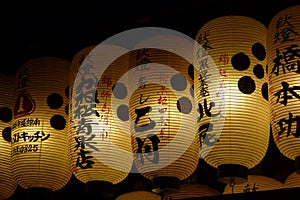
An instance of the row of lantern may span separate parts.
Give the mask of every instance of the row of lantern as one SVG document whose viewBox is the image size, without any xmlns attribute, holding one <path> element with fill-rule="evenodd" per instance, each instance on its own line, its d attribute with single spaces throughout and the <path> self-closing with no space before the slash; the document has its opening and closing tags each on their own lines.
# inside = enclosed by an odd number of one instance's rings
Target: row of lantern
<svg viewBox="0 0 300 200">
<path fill-rule="evenodd" d="M 300 154 L 299 149 L 300 123 L 297 107 L 300 98 L 298 80 L 300 58 L 299 54 L 300 32 L 300 6 L 295 6 L 279 12 L 272 20 L 268 29 L 259 22 L 251 18 L 242 16 L 226 16 L 214 19 L 205 24 L 198 32 L 194 49 L 186 49 L 180 44 L 176 47 L 188 52 L 195 52 L 193 65 L 180 56 L 168 51 L 151 48 L 143 48 L 143 42 L 137 45 L 138 49 L 120 56 L 103 69 L 104 61 L 98 58 L 105 57 L 108 61 L 116 51 L 124 52 L 116 47 L 103 50 L 97 46 L 87 47 L 76 54 L 71 62 L 63 59 L 43 57 L 30 60 L 19 68 L 14 87 L 8 87 L 13 81 L 2 84 L 4 88 L 14 88 L 14 100 L 9 99 L 9 94 L 3 93 L 5 98 L 1 104 L 1 121 L 10 123 L 10 130 L 6 128 L 2 130 L 3 138 L 11 142 L 11 148 L 7 146 L 11 151 L 11 165 L 13 178 L 22 188 L 46 188 L 54 191 L 63 187 L 69 180 L 72 173 L 81 181 L 87 184 L 98 182 L 109 186 L 121 182 L 131 172 L 133 163 L 142 175 L 153 181 L 153 190 L 157 192 L 178 190 L 180 181 L 190 176 L 196 168 L 199 157 L 218 170 L 218 180 L 230 184 L 244 183 L 247 179 L 247 172 L 262 160 L 268 147 L 270 124 L 276 145 L 285 156 L 293 160 L 299 159 Z M 10 102 L 14 102 L 10 120 L 10 113 L 4 108 Z"/>
</svg>

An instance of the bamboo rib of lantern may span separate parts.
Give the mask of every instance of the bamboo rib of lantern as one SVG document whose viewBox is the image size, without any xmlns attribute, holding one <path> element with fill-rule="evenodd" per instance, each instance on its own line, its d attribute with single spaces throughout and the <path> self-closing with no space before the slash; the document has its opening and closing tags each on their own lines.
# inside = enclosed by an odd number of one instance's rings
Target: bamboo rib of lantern
<svg viewBox="0 0 300 200">
<path fill-rule="evenodd" d="M 230 182 L 235 183 L 247 181 L 247 171 L 259 163 L 265 155 L 268 146 L 270 126 L 268 94 L 268 77 L 265 72 L 266 62 L 266 54 L 265 50 L 266 42 L 266 27 L 262 24 L 254 19 L 242 16 L 222 16 L 208 22 L 201 27 L 197 35 L 196 40 L 200 45 L 195 48 L 195 75 L 199 75 L 195 79 L 195 95 L 199 103 L 200 116 L 199 131 L 199 136 L 202 140 L 200 153 L 202 158 L 209 164 L 218 169 L 218 180 L 226 183 Z M 209 78 L 209 76 L 219 77 L 217 79 Z M 212 72 L 211 69 L 217 69 Z M 219 78 L 220 82 L 216 82 Z"/>
</svg>

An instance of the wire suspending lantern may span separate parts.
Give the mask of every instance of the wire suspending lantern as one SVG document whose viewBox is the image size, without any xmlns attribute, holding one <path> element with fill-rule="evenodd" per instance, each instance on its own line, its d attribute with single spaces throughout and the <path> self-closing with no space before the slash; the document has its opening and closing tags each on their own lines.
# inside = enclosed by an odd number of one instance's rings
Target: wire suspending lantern
<svg viewBox="0 0 300 200">
<path fill-rule="evenodd" d="M 136 45 L 137 49 L 131 52 L 130 66 L 133 68 L 129 71 L 131 93 L 129 103 L 129 110 L 131 122 L 131 131 L 135 165 L 139 172 L 146 178 L 152 181 L 152 191 L 159 194 L 168 195 L 179 190 L 179 182 L 188 177 L 194 172 L 197 166 L 199 157 L 199 145 L 196 136 L 196 114 L 193 95 L 193 66 L 186 60 L 170 51 L 154 48 L 143 48 L 144 44 L 148 42 L 146 40 Z M 155 46 L 155 40 L 150 43 Z M 185 45 L 178 46 L 179 49 Z M 170 38 L 165 38 L 165 40 L 170 40 Z"/>
<path fill-rule="evenodd" d="M 11 166 L 11 137 L 12 115 L 13 117 L 12 111 L 14 99 L 14 89 L 13 91 L 15 79 L 13 76 L 4 75 L 0 74 L 0 81 L 1 79 L 0 86 L 0 129 L 1 133 L 0 142 L 0 164 L 1 162 L 0 169 L 0 199 L 3 200 L 7 199 L 12 196 L 15 191 L 17 187 L 17 184 L 13 177 Z"/>
<path fill-rule="evenodd" d="M 289 159 L 296 161 L 297 170 L 300 170 L 300 118 L 299 120 L 300 114 L 299 108 L 300 102 L 300 58 L 299 54 L 300 50 L 300 5 L 296 5 L 285 9 L 276 14 L 272 19 L 268 27 L 267 48 L 267 56 L 269 71 L 270 86 L 269 93 L 271 108 L 271 116 L 272 132 L 274 140 L 280 152 Z"/>
<path fill-rule="evenodd" d="M 266 153 L 268 146 L 270 130 L 270 119 L 269 115 L 270 111 L 268 99 L 268 77 L 265 70 L 266 66 L 266 38 L 267 30 L 265 26 L 259 22 L 251 18 L 242 16 L 224 16 L 213 19 L 202 26 L 199 31 L 196 38 L 197 43 L 194 50 L 195 82 L 195 95 L 198 102 L 199 124 L 200 153 L 205 162 L 217 169 L 219 181 L 225 183 L 238 184 L 246 181 L 249 169 L 254 167 L 262 160 Z"/>
<path fill-rule="evenodd" d="M 70 157 L 72 170 L 76 178 L 87 185 L 87 194 L 96 199 L 110 199 L 114 198 L 113 186 L 126 178 L 130 172 L 133 162 L 130 132 L 128 123 L 118 121 L 117 107 L 113 105 L 122 99 L 126 91 L 114 92 L 117 87 L 122 85 L 118 81 L 123 74 L 129 69 L 125 67 L 129 64 L 128 55 L 121 56 L 106 67 L 102 63 L 101 56 L 105 56 L 105 60 L 114 54 L 108 50 L 105 53 L 100 51 L 101 46 L 89 46 L 79 51 L 73 58 L 71 64 L 70 87 L 71 96 L 70 107 L 70 131 L 69 135 L 70 143 Z M 126 112 L 121 114 L 126 118 Z"/>
<path fill-rule="evenodd" d="M 42 190 L 51 194 L 55 191 L 64 187 L 70 179 L 72 174 L 68 157 L 68 141 L 67 118 L 66 107 L 68 107 L 68 97 L 66 93 L 69 84 L 68 79 L 70 63 L 68 60 L 54 57 L 38 57 L 25 62 L 18 70 L 16 77 L 16 82 L 15 86 L 16 96 L 14 103 L 13 120 L 11 145 L 12 151 L 12 162 L 11 164 L 14 178 L 20 186 L 32 192 L 38 193 Z"/>
</svg>

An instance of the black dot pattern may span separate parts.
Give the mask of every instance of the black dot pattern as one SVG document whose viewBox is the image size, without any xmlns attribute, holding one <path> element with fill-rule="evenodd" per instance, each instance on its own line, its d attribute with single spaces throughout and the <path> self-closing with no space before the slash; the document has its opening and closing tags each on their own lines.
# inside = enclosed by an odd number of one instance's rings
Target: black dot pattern
<svg viewBox="0 0 300 200">
<path fill-rule="evenodd" d="M 121 105 L 117 108 L 117 115 L 120 120 L 124 121 L 128 121 L 129 119 L 129 109 L 127 105 L 123 104 Z"/>
<path fill-rule="evenodd" d="M 238 87 L 241 92 L 245 94 L 250 94 L 254 92 L 255 90 L 255 82 L 251 77 L 247 76 L 244 76 L 240 78 L 238 82 Z"/>
<path fill-rule="evenodd" d="M 252 53 L 258 60 L 263 61 L 265 59 L 266 55 L 266 51 L 264 46 L 260 43 L 255 43 L 252 47 Z"/>
<path fill-rule="evenodd" d="M 254 66 L 253 71 L 254 75 L 258 78 L 260 79 L 264 77 L 264 69 L 262 65 L 260 64 L 258 64 Z"/>
<path fill-rule="evenodd" d="M 112 87 L 112 91 L 114 96 L 119 99 L 123 99 L 127 96 L 128 92 L 126 87 L 123 83 L 119 82 L 113 85 L 115 86 Z"/>
<path fill-rule="evenodd" d="M 10 143 L 11 141 L 11 127 L 7 127 L 3 129 L 2 132 L 2 136 L 4 140 Z"/>
<path fill-rule="evenodd" d="M 4 122 L 10 122 L 12 119 L 12 110 L 10 108 L 6 107 L 1 107 L 0 110 L 0 120 Z"/>
<path fill-rule="evenodd" d="M 192 104 L 190 100 L 186 97 L 182 97 L 178 99 L 177 102 L 177 107 L 178 111 L 184 114 L 189 114 L 191 112 L 192 108 Z"/>
<path fill-rule="evenodd" d="M 188 74 L 191 79 L 194 80 L 194 67 L 191 63 L 188 68 Z"/>
<path fill-rule="evenodd" d="M 66 125 L 66 121 L 64 117 L 60 115 L 55 115 L 51 117 L 50 122 L 51 127 L 52 127 L 57 130 L 62 130 L 64 129 Z"/>
<path fill-rule="evenodd" d="M 241 71 L 248 69 L 250 65 L 250 59 L 247 55 L 242 52 L 240 52 L 236 54 L 231 58 L 231 63 L 234 69 Z M 255 81 L 249 76 L 244 76 L 239 79 L 238 83 L 238 87 L 241 92 L 245 94 L 251 94 L 255 91 L 256 87 Z M 266 53 L 265 48 L 261 43 L 258 42 L 253 44 L 251 49 L 253 54 L 259 61 L 263 61 L 266 57 Z M 254 74 L 256 78 L 260 79 L 264 78 L 265 74 L 268 74 L 268 68 L 266 65 L 266 72 L 264 71 L 264 67 L 260 64 L 256 64 L 253 68 L 253 74 Z M 263 98 L 267 100 L 268 102 L 268 85 L 269 84 L 265 83 L 262 86 L 261 91 Z"/>
<path fill-rule="evenodd" d="M 268 83 L 264 83 L 262 86 L 261 92 L 263 97 L 268 101 Z"/>
<path fill-rule="evenodd" d="M 69 99 L 70 94 L 69 91 L 69 87 L 68 85 L 65 89 L 65 94 L 68 99 Z"/>
<path fill-rule="evenodd" d="M 69 113 L 69 105 L 68 103 L 65 107 L 65 114 L 68 115 Z"/>
<path fill-rule="evenodd" d="M 63 99 L 61 95 L 56 93 L 53 93 L 47 97 L 47 102 L 48 106 L 52 109 L 56 109 L 60 108 L 63 104 Z"/>
<path fill-rule="evenodd" d="M 177 91 L 184 91 L 186 89 L 187 85 L 187 81 L 185 77 L 181 74 L 177 74 L 172 76 L 170 81 L 172 88 L 176 90 Z"/>
<path fill-rule="evenodd" d="M 190 88 L 190 93 L 193 98 L 194 96 L 194 86 L 193 84 Z"/>
<path fill-rule="evenodd" d="M 248 69 L 250 65 L 250 61 L 249 57 L 245 54 L 241 52 L 236 54 L 231 58 L 231 63 L 234 68 L 235 69 L 241 71 Z"/>
</svg>

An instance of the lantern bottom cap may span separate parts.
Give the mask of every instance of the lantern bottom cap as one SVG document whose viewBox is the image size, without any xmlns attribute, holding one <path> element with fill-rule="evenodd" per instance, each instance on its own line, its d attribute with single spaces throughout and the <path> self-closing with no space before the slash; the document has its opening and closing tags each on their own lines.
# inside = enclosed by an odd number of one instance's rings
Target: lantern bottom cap
<svg viewBox="0 0 300 200">
<path fill-rule="evenodd" d="M 217 171 L 218 181 L 222 183 L 229 184 L 239 184 L 244 183 L 247 181 L 248 175 L 248 168 L 242 165 L 236 164 L 224 164 L 218 166 Z"/>
<path fill-rule="evenodd" d="M 180 187 L 180 179 L 176 177 L 165 176 L 161 176 L 159 177 L 155 177 L 152 181 L 152 192 L 159 194 L 169 194 L 174 193 L 179 191 Z"/>
</svg>

